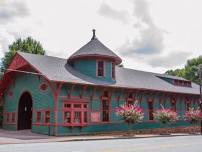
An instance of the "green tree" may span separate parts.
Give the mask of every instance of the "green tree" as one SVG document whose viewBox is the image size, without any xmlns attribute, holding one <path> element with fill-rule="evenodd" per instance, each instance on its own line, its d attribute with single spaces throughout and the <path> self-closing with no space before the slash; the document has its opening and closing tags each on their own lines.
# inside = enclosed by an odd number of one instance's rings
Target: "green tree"
<svg viewBox="0 0 202 152">
<path fill-rule="evenodd" d="M 9 50 L 2 59 L 1 71 L 4 72 L 7 68 L 11 61 L 17 51 L 26 52 L 26 53 L 39 54 L 44 55 L 45 53 L 45 51 L 42 46 L 40 42 L 33 39 L 34 38 L 28 37 L 26 39 L 22 39 L 20 38 L 15 41 L 10 45 L 9 46 Z"/>
<path fill-rule="evenodd" d="M 167 72 L 165 73 L 170 75 L 182 77 L 193 82 L 198 83 L 199 83 L 199 78 L 198 73 L 199 65 L 202 64 L 202 56 L 199 56 L 199 57 L 188 60 L 187 61 L 187 62 L 184 68 L 180 69 L 172 70 L 165 71 Z"/>
</svg>

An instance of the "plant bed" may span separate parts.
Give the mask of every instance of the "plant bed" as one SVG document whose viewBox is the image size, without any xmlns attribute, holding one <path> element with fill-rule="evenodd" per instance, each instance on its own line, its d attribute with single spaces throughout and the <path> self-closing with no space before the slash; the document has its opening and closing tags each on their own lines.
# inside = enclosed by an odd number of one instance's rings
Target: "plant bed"
<svg viewBox="0 0 202 152">
<path fill-rule="evenodd" d="M 159 122 L 162 126 L 163 128 L 169 125 L 170 124 L 175 123 L 178 119 L 180 117 L 178 117 L 176 112 L 170 109 L 167 109 L 163 108 L 159 110 L 157 110 L 153 113 L 154 115 L 154 119 Z M 168 135 L 171 133 L 167 130 L 167 128 L 165 132 L 162 132 L 159 134 L 164 135 Z"/>
<path fill-rule="evenodd" d="M 123 121 L 124 119 L 124 122 L 128 124 L 129 131 L 128 131 L 126 135 L 129 136 L 134 136 L 134 132 L 132 130 L 132 124 L 134 124 L 142 121 L 144 117 L 144 114 L 142 108 L 139 107 L 137 103 L 136 101 L 134 105 L 126 105 L 128 104 L 123 105 L 120 107 L 116 108 L 116 113 Z"/>
</svg>

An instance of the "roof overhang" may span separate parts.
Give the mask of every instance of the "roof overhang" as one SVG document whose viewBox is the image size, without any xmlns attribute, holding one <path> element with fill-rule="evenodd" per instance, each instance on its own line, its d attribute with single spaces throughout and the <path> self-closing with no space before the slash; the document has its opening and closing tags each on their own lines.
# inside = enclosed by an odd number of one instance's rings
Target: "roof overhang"
<svg viewBox="0 0 202 152">
<path fill-rule="evenodd" d="M 115 62 L 117 66 L 118 65 L 121 64 L 122 61 L 121 58 L 117 57 L 104 55 L 96 54 L 91 54 L 87 55 L 79 55 L 70 57 L 67 61 L 69 62 L 69 63 L 79 59 L 102 59 L 111 60 Z"/>
</svg>

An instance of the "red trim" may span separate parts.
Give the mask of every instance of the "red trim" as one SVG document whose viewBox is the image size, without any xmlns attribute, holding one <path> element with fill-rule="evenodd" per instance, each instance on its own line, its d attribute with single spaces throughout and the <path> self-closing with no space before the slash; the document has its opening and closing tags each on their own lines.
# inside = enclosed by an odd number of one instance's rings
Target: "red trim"
<svg viewBox="0 0 202 152">
<path fill-rule="evenodd" d="M 44 124 L 49 126 L 50 125 L 51 117 L 51 111 L 50 110 L 46 110 L 44 113 Z M 47 120 L 48 120 L 48 121 L 47 122 Z"/>
<path fill-rule="evenodd" d="M 88 119 L 88 106 L 87 102 L 81 101 L 76 101 L 78 102 L 73 101 L 69 101 L 71 100 L 63 102 L 63 107 L 62 111 L 63 115 L 63 126 L 69 126 L 73 127 L 76 126 L 80 126 L 82 127 L 87 125 L 88 124 L 88 120 L 87 122 L 84 122 L 85 116 L 84 118 L 84 113 L 87 112 L 87 121 Z M 77 119 L 81 122 L 75 122 L 74 118 L 75 116 L 75 112 L 81 113 L 80 114 L 80 119 Z M 65 112 L 69 112 L 70 114 L 70 118 L 69 123 L 65 121 Z M 81 107 L 76 107 L 76 105 L 78 105 Z"/>
<path fill-rule="evenodd" d="M 121 58 L 112 56 L 104 55 L 95 54 L 93 55 L 88 55 L 84 54 L 86 55 L 79 55 L 71 57 L 68 59 L 68 62 L 70 62 L 74 61 L 78 59 L 93 59 L 91 58 L 96 59 L 94 58 L 105 60 L 111 60 L 109 61 L 113 60 L 116 64 L 120 64 L 122 62 Z"/>
</svg>

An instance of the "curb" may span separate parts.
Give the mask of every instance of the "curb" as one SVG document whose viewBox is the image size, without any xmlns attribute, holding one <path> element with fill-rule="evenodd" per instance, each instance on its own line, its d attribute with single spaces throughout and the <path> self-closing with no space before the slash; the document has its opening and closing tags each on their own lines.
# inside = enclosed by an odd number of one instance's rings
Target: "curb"
<svg viewBox="0 0 202 152">
<path fill-rule="evenodd" d="M 69 142 L 84 141 L 91 141 L 106 140 L 113 140 L 128 139 L 139 139 L 152 138 L 167 137 L 171 137 L 186 136 L 199 136 L 202 134 L 180 134 L 178 135 L 172 134 L 170 135 L 160 135 L 146 136 L 140 137 L 142 136 L 138 137 L 139 136 L 135 137 L 137 136 L 129 137 L 131 136 L 126 137 L 128 136 L 124 137 L 115 137 L 109 138 L 111 137 L 106 138 L 108 137 L 104 138 L 92 138 L 90 139 L 86 138 L 74 139 L 60 140 L 62 141 L 57 140 L 59 141 L 55 140 L 57 141 L 52 140 L 48 141 L 30 142 L 32 141 L 28 142 L 15 142 L 17 143 L 13 142 L 15 143 L 10 142 L 4 143 L 0 143 L 0 147 L 2 145 L 17 144 L 28 144 L 43 143 L 59 142 Z"/>
<path fill-rule="evenodd" d="M 101 138 L 87 139 L 74 139 L 59 141 L 55 141 L 58 142 L 67 142 L 82 141 L 91 141 L 95 140 L 93 141 L 100 140 L 112 140 L 127 139 L 137 139 L 152 138 L 167 137 L 171 137 L 186 136 L 198 136 L 202 134 L 182 134 L 180 135 L 160 135 L 152 136 L 138 137 L 133 136 L 135 137 L 121 137 L 107 138 Z"/>
</svg>

